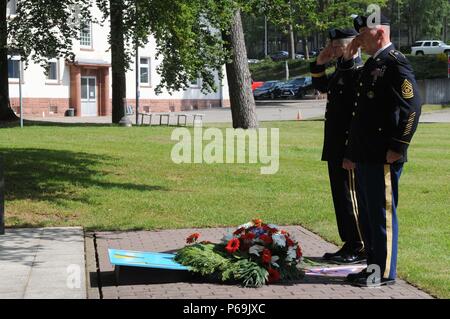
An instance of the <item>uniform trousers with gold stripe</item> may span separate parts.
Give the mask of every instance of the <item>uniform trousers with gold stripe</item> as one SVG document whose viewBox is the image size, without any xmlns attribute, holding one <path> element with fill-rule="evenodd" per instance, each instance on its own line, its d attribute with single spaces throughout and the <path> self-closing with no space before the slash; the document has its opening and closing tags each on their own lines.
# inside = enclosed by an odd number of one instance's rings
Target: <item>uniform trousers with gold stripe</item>
<svg viewBox="0 0 450 319">
<path fill-rule="evenodd" d="M 367 261 L 368 265 L 379 265 L 381 273 L 381 278 L 388 279 L 395 279 L 396 275 L 398 236 L 398 222 L 397 218 L 398 196 L 398 188 L 399 182 L 403 168 L 403 163 L 389 165 L 370 163 L 358 163 L 355 170 L 356 174 L 357 193 L 359 206 L 360 218 L 365 246 L 368 257 Z"/>
<path fill-rule="evenodd" d="M 354 171 L 347 171 L 342 166 L 342 160 L 340 161 L 328 161 L 328 168 L 333 201 L 334 205 L 338 229 L 341 240 L 345 243 L 348 248 L 356 250 L 359 250 L 363 248 L 363 241 L 359 225 L 359 216 L 357 199 L 356 194 L 355 175 Z"/>
</svg>

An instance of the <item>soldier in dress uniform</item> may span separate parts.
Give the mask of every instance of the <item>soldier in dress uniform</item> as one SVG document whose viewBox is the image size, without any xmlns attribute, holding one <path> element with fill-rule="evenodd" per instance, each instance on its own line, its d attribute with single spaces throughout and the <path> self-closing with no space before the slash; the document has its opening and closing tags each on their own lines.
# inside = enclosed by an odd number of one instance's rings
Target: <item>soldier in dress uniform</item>
<svg viewBox="0 0 450 319">
<path fill-rule="evenodd" d="M 367 17 L 358 17 L 354 19 L 355 29 L 360 33 L 353 41 L 345 58 L 350 59 L 351 54 L 361 48 L 371 56 L 363 67 L 357 83 L 357 94 L 347 149 L 343 167 L 349 170 L 356 169 L 357 191 L 363 235 L 368 258 L 367 263 L 371 267 L 358 274 L 348 275 L 347 280 L 358 286 L 377 286 L 395 283 L 396 275 L 398 232 L 397 213 L 399 181 L 404 164 L 407 160 L 407 151 L 417 127 L 421 111 L 421 101 L 418 88 L 412 68 L 406 57 L 394 47 L 390 40 L 390 20 L 381 14 L 377 22 L 370 21 Z"/>
<path fill-rule="evenodd" d="M 347 171 L 342 167 L 346 145 L 350 128 L 350 124 L 354 110 L 356 80 L 357 70 L 362 67 L 362 61 L 358 54 L 354 55 L 349 61 L 343 61 L 343 56 L 348 46 L 358 33 L 353 29 L 331 29 L 329 33 L 330 43 L 319 55 L 316 62 L 311 62 L 311 71 L 314 87 L 323 93 L 328 93 L 328 99 L 325 118 L 325 133 L 322 160 L 327 162 L 333 200 L 339 233 L 344 245 L 340 250 L 334 253 L 325 253 L 323 259 L 342 264 L 352 264 L 360 262 L 366 259 L 363 241 L 359 225 L 359 216 L 355 185 L 355 176 L 354 171 Z M 337 58 L 336 72 L 329 77 L 326 73 L 326 64 Z"/>
</svg>

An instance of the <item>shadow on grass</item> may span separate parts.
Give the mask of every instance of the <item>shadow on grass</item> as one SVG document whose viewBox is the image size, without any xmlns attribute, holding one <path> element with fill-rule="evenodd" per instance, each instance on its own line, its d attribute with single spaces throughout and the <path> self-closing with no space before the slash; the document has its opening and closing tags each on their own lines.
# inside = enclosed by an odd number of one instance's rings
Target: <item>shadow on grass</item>
<svg viewBox="0 0 450 319">
<path fill-rule="evenodd" d="M 89 203 L 89 197 L 83 194 L 82 190 L 91 187 L 97 187 L 108 190 L 113 189 L 118 189 L 126 191 L 139 191 L 143 192 L 154 191 L 168 191 L 165 187 L 154 185 L 109 182 L 104 180 L 108 174 L 97 169 L 95 167 L 102 164 L 109 166 L 116 166 L 118 173 L 122 169 L 114 163 L 116 159 L 112 157 L 70 151 L 43 149 L 10 149 L 0 148 L 0 156 L 4 157 L 5 168 L 6 200 L 33 200 L 54 202 L 71 200 Z"/>
</svg>

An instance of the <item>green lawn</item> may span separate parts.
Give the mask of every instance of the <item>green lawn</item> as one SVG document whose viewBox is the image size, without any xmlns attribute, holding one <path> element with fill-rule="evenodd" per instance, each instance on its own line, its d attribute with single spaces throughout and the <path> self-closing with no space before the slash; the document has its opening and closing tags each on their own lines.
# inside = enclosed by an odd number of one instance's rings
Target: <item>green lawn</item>
<svg viewBox="0 0 450 319">
<path fill-rule="evenodd" d="M 333 242 L 339 243 L 330 196 L 326 166 L 320 161 L 323 127 L 323 122 L 286 122 L 282 123 L 262 123 L 263 127 L 280 127 L 280 171 L 274 176 L 260 176 L 260 165 L 174 165 L 169 157 L 174 142 L 170 141 L 172 128 L 149 127 L 128 129 L 106 126 L 29 126 L 22 130 L 18 128 L 0 128 L 0 151 L 6 159 L 6 195 L 7 225 L 11 227 L 36 226 L 59 226 L 80 225 L 92 230 L 115 230 L 234 226 L 259 216 L 269 222 L 285 225 L 296 224 L 303 225 Z M 439 297 L 450 298 L 450 124 L 421 125 L 411 148 L 410 162 L 406 167 L 401 181 L 399 214 L 400 226 L 399 270 L 402 277 Z"/>
</svg>

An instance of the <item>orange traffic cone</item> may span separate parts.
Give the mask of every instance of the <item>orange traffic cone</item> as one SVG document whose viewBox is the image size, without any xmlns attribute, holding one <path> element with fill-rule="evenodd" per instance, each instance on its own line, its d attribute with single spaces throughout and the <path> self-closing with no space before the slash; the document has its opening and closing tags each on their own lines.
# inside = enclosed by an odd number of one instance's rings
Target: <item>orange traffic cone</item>
<svg viewBox="0 0 450 319">
<path fill-rule="evenodd" d="M 302 115 L 300 110 L 299 109 L 297 116 L 297 121 L 302 121 L 303 119 Z"/>
</svg>

